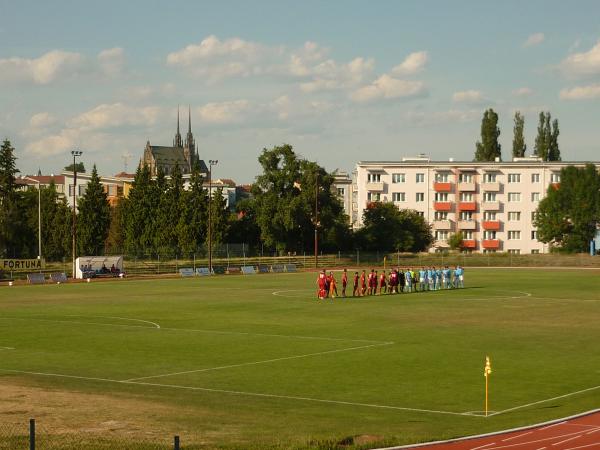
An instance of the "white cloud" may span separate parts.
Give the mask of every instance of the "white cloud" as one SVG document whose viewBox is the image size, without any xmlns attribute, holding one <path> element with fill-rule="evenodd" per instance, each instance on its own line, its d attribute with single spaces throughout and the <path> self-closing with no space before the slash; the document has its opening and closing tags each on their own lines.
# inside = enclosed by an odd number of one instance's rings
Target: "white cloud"
<svg viewBox="0 0 600 450">
<path fill-rule="evenodd" d="M 600 98 L 600 84 L 593 84 L 586 86 L 579 86 L 568 89 L 561 90 L 559 95 L 560 99 L 567 100 L 587 100 L 596 99 Z"/>
<path fill-rule="evenodd" d="M 198 113 L 202 122 L 213 124 L 222 124 L 239 122 L 243 120 L 245 114 L 249 113 L 250 103 L 246 100 L 235 100 L 237 101 L 219 102 L 208 103 L 198 109 Z"/>
<path fill-rule="evenodd" d="M 254 57 L 262 50 L 260 45 L 237 38 L 233 38 L 223 41 L 219 40 L 215 35 L 210 35 L 198 44 L 190 44 L 183 49 L 175 52 L 170 53 L 167 57 L 167 64 L 177 66 L 188 66 L 212 58 L 236 55 L 240 57 L 249 59 Z"/>
<path fill-rule="evenodd" d="M 485 100 L 482 93 L 476 90 L 467 90 L 463 91 L 455 92 L 452 97 L 453 101 L 459 103 L 465 103 L 478 104 L 484 102 Z"/>
<path fill-rule="evenodd" d="M 31 128 L 39 129 L 41 128 L 45 128 L 52 125 L 56 123 L 56 118 L 47 112 L 42 112 L 33 115 L 30 119 L 29 123 Z"/>
<path fill-rule="evenodd" d="M 525 42 L 523 44 L 524 47 L 530 47 L 535 46 L 540 44 L 545 40 L 545 36 L 544 33 L 539 32 L 533 34 L 529 36 Z"/>
<path fill-rule="evenodd" d="M 113 77 L 121 73 L 125 61 L 125 57 L 123 48 L 115 47 L 116 48 L 107 49 L 100 52 L 97 57 L 100 67 L 104 74 Z"/>
<path fill-rule="evenodd" d="M 392 69 L 391 73 L 395 75 L 410 75 L 415 74 L 423 70 L 428 61 L 428 53 L 425 51 L 415 52 L 408 55 L 402 63 L 396 66 Z"/>
<path fill-rule="evenodd" d="M 78 71 L 81 67 L 84 58 L 78 53 L 68 52 L 60 50 L 53 50 L 37 58 L 31 59 L 16 57 L 0 59 L 0 82 L 4 81 L 19 82 L 30 82 L 43 85 L 47 84 Z"/>
<path fill-rule="evenodd" d="M 451 109 L 446 111 L 436 111 L 430 112 L 416 111 L 412 111 L 405 114 L 406 120 L 418 125 L 435 125 L 449 123 L 464 123 L 476 120 L 481 116 L 481 111 L 478 109 L 462 110 Z"/>
<path fill-rule="evenodd" d="M 355 87 L 363 81 L 367 75 L 373 71 L 374 65 L 373 59 L 367 59 L 358 57 L 346 64 L 339 65 L 333 60 L 327 60 L 318 64 L 310 69 L 307 74 L 312 75 L 312 80 L 300 84 L 300 87 L 303 92 L 314 92 L 326 90 L 346 89 Z"/>
<path fill-rule="evenodd" d="M 71 119 L 68 123 L 69 128 L 76 128 L 84 130 L 95 130 L 120 127 L 125 126 L 147 126 L 154 125 L 157 121 L 160 115 L 161 111 L 159 107 L 131 107 L 122 103 L 116 103 L 112 104 L 102 104 L 89 111 L 81 114 Z"/>
<path fill-rule="evenodd" d="M 54 135 L 48 136 L 30 143 L 26 147 L 26 152 L 40 157 L 57 155 L 68 151 L 74 149 L 79 141 L 80 134 L 78 130 L 70 129 L 64 129 L 59 133 Z"/>
<path fill-rule="evenodd" d="M 569 56 L 564 60 L 560 64 L 563 73 L 569 76 L 589 76 L 600 75 L 600 41 L 598 41 L 595 46 L 588 51 L 587 52 L 575 53 Z"/>
<path fill-rule="evenodd" d="M 514 96 L 521 97 L 526 97 L 532 95 L 533 92 L 532 89 L 531 89 L 527 87 L 522 87 L 517 89 L 512 92 Z"/>
<path fill-rule="evenodd" d="M 385 73 L 371 84 L 363 87 L 355 91 L 351 94 L 351 99 L 357 102 L 365 102 L 382 99 L 411 98 L 426 95 L 427 91 L 425 84 L 421 81 L 411 81 L 393 78 Z"/>
</svg>

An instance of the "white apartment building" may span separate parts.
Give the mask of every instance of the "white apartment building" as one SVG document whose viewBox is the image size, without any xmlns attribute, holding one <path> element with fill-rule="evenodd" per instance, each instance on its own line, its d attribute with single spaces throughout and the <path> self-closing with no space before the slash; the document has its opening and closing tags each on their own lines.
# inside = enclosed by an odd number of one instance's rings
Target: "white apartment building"
<svg viewBox="0 0 600 450">
<path fill-rule="evenodd" d="M 546 162 L 534 157 L 516 158 L 509 162 L 476 162 L 432 161 L 425 155 L 396 161 L 361 161 L 357 163 L 355 174 L 356 197 L 348 214 L 357 219 L 352 223 L 355 228 L 362 226 L 362 214 L 368 204 L 375 201 L 392 202 L 400 209 L 415 209 L 432 225 L 435 241 L 430 251 L 440 251 L 448 248 L 448 238 L 455 233 L 462 233 L 464 251 L 491 252 L 506 252 L 520 254 L 549 252 L 548 246 L 537 240 L 537 231 L 533 223 L 539 202 L 546 194 L 548 186 L 560 184 L 560 170 L 566 166 L 582 167 L 588 162 Z M 593 162 L 598 168 L 600 162 Z"/>
</svg>

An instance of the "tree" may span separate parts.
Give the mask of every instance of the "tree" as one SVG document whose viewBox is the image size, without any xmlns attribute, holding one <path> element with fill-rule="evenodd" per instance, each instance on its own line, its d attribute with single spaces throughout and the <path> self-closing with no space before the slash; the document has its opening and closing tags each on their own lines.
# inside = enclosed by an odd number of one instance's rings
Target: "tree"
<svg viewBox="0 0 600 450">
<path fill-rule="evenodd" d="M 562 169 L 560 186 L 549 186 L 546 197 L 540 203 L 537 211 L 535 223 L 538 229 L 538 240 L 550 244 L 559 251 L 570 252 L 586 252 L 589 247 L 589 242 L 596 235 L 597 225 L 600 220 L 600 176 L 594 165 L 589 164 L 582 168 L 569 166 Z"/>
<path fill-rule="evenodd" d="M 107 194 L 104 190 L 97 172 L 95 164 L 93 167 L 91 178 L 86 187 L 85 194 L 78 200 L 77 234 L 78 250 L 80 254 L 89 255 L 100 255 L 104 253 L 105 242 L 107 238 L 110 225 L 110 206 L 108 201 Z"/>
<path fill-rule="evenodd" d="M 524 157 L 527 148 L 524 137 L 524 116 L 517 110 L 514 117 L 514 127 L 513 148 L 512 153 L 514 157 Z"/>
<path fill-rule="evenodd" d="M 537 129 L 538 133 L 535 142 L 534 155 L 535 155 L 545 161 L 560 161 L 561 159 L 558 141 L 558 137 L 560 133 L 559 128 L 558 121 L 556 118 L 551 124 L 551 116 L 550 112 L 540 112 L 538 128 Z"/>
<path fill-rule="evenodd" d="M 189 190 L 183 192 L 180 201 L 180 209 L 181 213 L 177 229 L 178 243 L 179 247 L 184 254 L 190 254 L 196 251 L 205 241 L 207 234 L 208 197 L 206 190 L 203 189 L 203 179 L 201 174 L 199 165 L 195 163 L 190 180 L 190 186 Z"/>
<path fill-rule="evenodd" d="M 164 182 L 164 175 L 158 174 L 155 186 L 157 191 L 156 195 L 158 200 L 156 203 L 157 207 L 155 216 L 154 239 L 154 248 L 162 255 L 169 256 L 173 256 L 177 253 L 178 244 L 177 225 L 179 222 L 181 214 L 181 200 L 183 193 L 183 181 L 181 171 L 176 164 L 167 183 Z"/>
<path fill-rule="evenodd" d="M 74 168 L 75 167 L 77 173 L 84 173 L 86 172 L 85 167 L 83 162 L 79 162 L 74 165 L 72 164 L 69 165 L 64 168 L 64 171 L 69 172 L 73 172 Z"/>
<path fill-rule="evenodd" d="M 222 188 L 218 188 L 212 192 L 210 206 L 211 214 L 210 218 L 211 222 L 211 236 L 213 248 L 218 245 L 225 242 L 228 230 L 229 222 L 228 220 L 229 214 L 225 198 L 223 196 Z M 207 236 L 206 242 L 208 246 L 208 234 Z"/>
<path fill-rule="evenodd" d="M 264 172 L 257 179 L 252 188 L 253 199 L 252 208 L 256 215 L 256 221 L 261 231 L 261 238 L 267 247 L 274 248 L 280 252 L 291 251 L 312 251 L 315 225 L 318 227 L 321 244 L 326 247 L 331 244 L 331 240 L 340 234 L 333 230 L 339 230 L 340 226 L 347 227 L 342 205 L 331 189 L 333 177 L 315 163 L 297 157 L 290 145 L 285 144 L 271 149 L 264 149 L 259 159 Z M 317 201 L 318 217 L 315 217 L 315 198 Z"/>
<path fill-rule="evenodd" d="M 460 232 L 456 232 L 451 235 L 448 240 L 449 247 L 453 250 L 458 250 L 462 248 L 463 242 L 463 237 L 461 233 Z"/>
<path fill-rule="evenodd" d="M 9 140 L 5 139 L 0 148 L 0 256 L 17 256 L 21 251 L 20 247 L 17 243 L 24 234 L 21 229 L 24 225 L 23 209 L 19 203 L 23 196 L 18 193 L 16 187 L 16 174 L 20 172 L 16 167 L 16 157 L 14 154 L 15 149 Z"/>
<path fill-rule="evenodd" d="M 493 161 L 497 158 L 501 158 L 501 146 L 498 140 L 500 134 L 500 130 L 498 127 L 498 114 L 491 108 L 484 112 L 481 127 L 481 140 L 476 143 L 475 161 Z"/>
<path fill-rule="evenodd" d="M 229 221 L 228 242 L 233 243 L 243 243 L 258 249 L 260 242 L 260 229 L 256 220 L 256 213 L 253 208 L 253 203 L 251 199 L 246 198 L 236 202 L 236 212 L 230 215 Z"/>
<path fill-rule="evenodd" d="M 425 251 L 433 242 L 433 237 L 431 233 L 431 227 L 417 211 L 411 210 L 400 210 L 392 203 L 375 202 L 368 205 L 363 214 L 363 226 L 357 233 L 357 240 L 360 246 L 366 250 L 392 252 L 392 251 L 411 252 Z"/>
<path fill-rule="evenodd" d="M 127 199 L 123 198 L 119 198 L 115 205 L 111 206 L 110 211 L 110 224 L 107 237 L 105 244 L 105 247 L 108 254 L 122 253 L 124 249 L 125 235 L 125 213 L 127 205 Z"/>
<path fill-rule="evenodd" d="M 154 247 L 154 235 L 155 207 L 157 200 L 157 191 L 151 179 L 150 170 L 146 164 L 138 168 L 128 196 L 127 206 L 125 212 L 125 245 L 126 251 L 130 254 L 142 255 L 148 251 L 152 251 Z"/>
</svg>

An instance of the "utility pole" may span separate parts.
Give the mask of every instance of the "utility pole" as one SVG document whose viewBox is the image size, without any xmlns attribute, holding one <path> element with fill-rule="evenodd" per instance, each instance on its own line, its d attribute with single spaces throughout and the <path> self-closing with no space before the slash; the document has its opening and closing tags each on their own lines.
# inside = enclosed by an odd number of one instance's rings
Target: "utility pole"
<svg viewBox="0 0 600 450">
<path fill-rule="evenodd" d="M 208 230 L 208 246 L 209 272 L 212 276 L 212 209 L 211 205 L 212 191 L 212 166 L 217 164 L 219 160 L 209 160 L 209 184 L 208 195 L 209 199 L 208 206 L 209 211 Z"/>
<path fill-rule="evenodd" d="M 315 269 L 318 268 L 318 186 L 318 168 L 315 175 L 315 207 L 314 230 L 314 253 Z"/>
<path fill-rule="evenodd" d="M 82 151 L 78 150 L 72 150 L 71 153 L 73 157 L 73 192 L 72 196 L 73 200 L 72 221 L 72 278 L 75 279 L 76 277 L 76 198 L 77 180 L 77 176 L 76 157 L 82 156 Z"/>
</svg>

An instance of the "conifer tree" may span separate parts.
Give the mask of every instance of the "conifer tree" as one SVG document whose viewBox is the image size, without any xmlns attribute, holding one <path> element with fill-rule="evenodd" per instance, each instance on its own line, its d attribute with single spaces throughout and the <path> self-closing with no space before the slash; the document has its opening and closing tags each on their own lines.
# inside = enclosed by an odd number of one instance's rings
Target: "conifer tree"
<svg viewBox="0 0 600 450">
<path fill-rule="evenodd" d="M 78 201 L 77 234 L 78 250 L 79 254 L 88 255 L 100 255 L 104 253 L 104 247 L 110 225 L 110 206 L 108 201 L 107 194 L 104 190 L 97 172 L 96 166 L 94 164 L 90 181 L 87 185 L 85 193 Z"/>
<path fill-rule="evenodd" d="M 514 128 L 513 147 L 512 152 L 514 157 L 524 157 L 527 148 L 524 137 L 524 117 L 518 110 L 514 117 Z"/>
<path fill-rule="evenodd" d="M 476 143 L 475 161 L 493 161 L 497 158 L 501 158 L 501 145 L 498 141 L 500 130 L 498 127 L 498 114 L 491 108 L 484 112 L 481 127 L 481 140 Z"/>
<path fill-rule="evenodd" d="M 19 256 L 20 252 L 20 247 L 17 242 L 19 239 L 19 230 L 23 225 L 24 220 L 18 199 L 22 198 L 16 190 L 16 176 L 19 171 L 16 166 L 16 157 L 14 154 L 15 149 L 9 140 L 5 139 L 0 148 L 0 256 Z"/>
<path fill-rule="evenodd" d="M 535 142 L 534 154 L 545 161 L 560 161 L 561 159 L 560 151 L 558 141 L 558 137 L 560 133 L 557 119 L 551 122 L 551 116 L 550 112 L 540 112 L 539 118 L 538 133 Z"/>
<path fill-rule="evenodd" d="M 129 254 L 142 255 L 153 250 L 153 242 L 154 220 L 155 190 L 151 179 L 150 170 L 146 164 L 137 169 L 133 183 L 128 196 L 127 207 L 125 211 L 125 246 L 126 250 Z"/>
<path fill-rule="evenodd" d="M 177 239 L 178 245 L 182 253 L 186 255 L 190 255 L 198 250 L 205 240 L 207 236 L 208 204 L 208 197 L 206 192 L 203 188 L 203 179 L 201 174 L 199 165 L 196 163 L 193 169 L 190 180 L 190 188 L 182 193 L 180 201 L 180 218 L 177 227 Z"/>
</svg>

